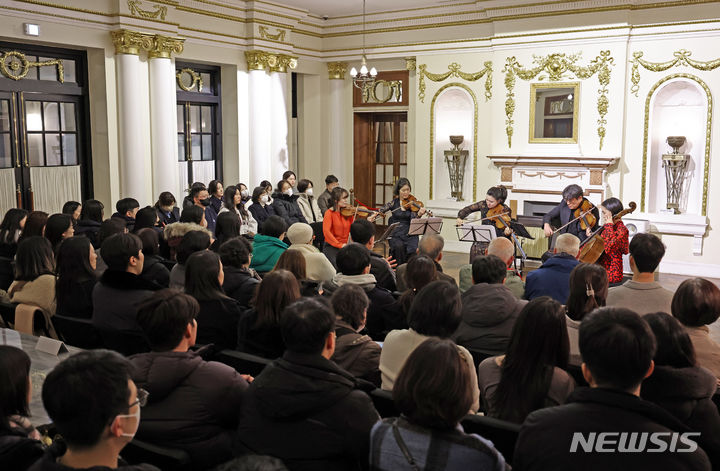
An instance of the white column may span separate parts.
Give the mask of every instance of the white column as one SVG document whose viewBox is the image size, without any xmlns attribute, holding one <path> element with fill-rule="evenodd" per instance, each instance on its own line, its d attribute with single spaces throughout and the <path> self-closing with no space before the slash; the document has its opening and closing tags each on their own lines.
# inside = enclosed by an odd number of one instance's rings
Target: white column
<svg viewBox="0 0 720 471">
<path fill-rule="evenodd" d="M 271 109 L 272 105 L 270 76 L 263 70 L 251 70 L 249 73 L 248 94 L 249 115 L 250 181 L 249 186 L 258 185 L 261 180 L 270 180 L 273 185 L 270 162 L 271 158 Z"/>
<path fill-rule="evenodd" d="M 270 181 L 274 184 L 282 178 L 282 174 L 289 169 L 288 139 L 289 138 L 288 117 L 289 113 L 288 100 L 287 73 L 274 71 L 270 73 L 270 92 L 271 98 L 270 123 L 270 159 L 272 180 Z M 293 169 L 296 173 L 298 169 Z"/>
<path fill-rule="evenodd" d="M 152 146 L 152 179 L 153 197 L 157 198 L 162 191 L 175 191 L 178 186 L 177 157 L 177 119 L 175 81 L 175 69 L 171 59 L 162 57 L 152 57 L 149 62 L 150 90 L 150 111 Z"/>
<path fill-rule="evenodd" d="M 329 80 L 330 90 L 329 110 L 330 114 L 328 134 L 329 140 L 329 161 L 326 166 L 330 170 L 328 173 L 335 173 L 341 184 L 347 188 L 352 186 L 352 172 L 353 158 L 352 153 L 348 154 L 346 149 L 345 98 L 345 80 L 333 78 Z"/>
</svg>

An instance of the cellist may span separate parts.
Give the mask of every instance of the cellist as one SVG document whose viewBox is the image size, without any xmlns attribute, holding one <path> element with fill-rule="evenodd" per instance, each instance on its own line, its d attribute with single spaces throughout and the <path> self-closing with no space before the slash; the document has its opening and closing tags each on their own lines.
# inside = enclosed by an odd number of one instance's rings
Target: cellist
<svg viewBox="0 0 720 471">
<path fill-rule="evenodd" d="M 623 210 L 623 204 L 619 199 L 612 197 L 602 202 L 600 206 L 600 212 L 603 226 L 600 234 L 604 241 L 604 251 L 597 263 L 601 264 L 607 270 L 608 280 L 611 286 L 621 284 L 623 280 L 623 261 L 622 256 L 629 253 L 629 232 L 620 218 L 614 220 L 613 218 Z"/>
<path fill-rule="evenodd" d="M 563 201 L 550 211 L 544 215 L 543 220 L 544 226 L 544 232 L 547 237 L 551 238 L 555 232 L 550 223 L 554 219 L 559 219 L 560 225 L 566 227 L 556 232 L 561 233 L 570 233 L 578 237 L 581 242 L 591 236 L 599 219 L 599 213 L 597 207 L 593 207 L 591 203 L 585 198 L 583 188 L 576 184 L 571 184 L 564 189 L 562 193 Z M 582 214 L 575 214 L 584 205 L 591 208 L 586 216 L 593 216 L 585 219 L 594 219 L 594 223 L 588 224 L 583 224 L 583 217 L 577 217 Z M 586 225 L 586 228 L 582 228 L 581 225 Z"/>
</svg>

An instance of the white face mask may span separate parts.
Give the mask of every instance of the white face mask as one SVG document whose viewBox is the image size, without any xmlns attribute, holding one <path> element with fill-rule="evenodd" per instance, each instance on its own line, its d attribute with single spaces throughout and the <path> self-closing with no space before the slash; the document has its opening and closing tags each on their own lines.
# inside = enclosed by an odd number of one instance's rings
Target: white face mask
<svg viewBox="0 0 720 471">
<path fill-rule="evenodd" d="M 137 413 L 133 414 L 118 415 L 115 417 L 124 419 L 135 418 L 136 420 L 136 424 L 135 431 L 131 433 L 122 433 L 121 436 L 126 437 L 133 439 L 139 427 L 140 420 L 141 414 L 141 408 L 138 403 L 137 408 Z"/>
<path fill-rule="evenodd" d="M 263 194 L 260 199 L 261 202 L 266 203 L 269 201 L 269 196 L 267 194 Z"/>
<path fill-rule="evenodd" d="M 248 195 L 248 190 L 246 189 L 241 191 L 241 196 L 243 197 L 247 197 Z"/>
<path fill-rule="evenodd" d="M 312 196 L 313 194 L 313 189 L 311 188 L 307 188 L 305 192 L 308 196 Z"/>
<path fill-rule="evenodd" d="M 288 196 L 292 196 L 293 192 L 292 188 L 289 188 L 284 191 L 284 194 Z"/>
</svg>

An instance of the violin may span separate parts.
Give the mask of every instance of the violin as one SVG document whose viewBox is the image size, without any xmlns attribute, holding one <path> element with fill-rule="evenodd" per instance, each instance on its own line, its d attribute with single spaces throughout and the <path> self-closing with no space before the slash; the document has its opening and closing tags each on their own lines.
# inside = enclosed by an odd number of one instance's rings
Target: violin
<svg viewBox="0 0 720 471">
<path fill-rule="evenodd" d="M 585 263 L 595 263 L 601 256 L 604 252 L 605 242 L 600 234 L 603 228 L 601 227 L 590 237 L 584 243 L 578 256 L 578 261 Z M 614 223 L 621 219 L 625 215 L 633 212 L 637 207 L 636 203 L 631 201 L 628 206 L 630 206 L 613 216 L 612 221 Z"/>
<path fill-rule="evenodd" d="M 573 215 L 575 220 L 580 219 L 580 226 L 582 230 L 586 230 L 590 227 L 594 227 L 597 223 L 597 219 L 593 213 L 592 215 L 592 211 L 595 207 L 589 200 L 583 199 L 582 203 L 578 208 L 574 210 Z"/>
<path fill-rule="evenodd" d="M 381 214 L 376 211 L 374 211 L 358 205 L 359 206 L 347 206 L 340 208 L 340 214 L 343 216 L 348 217 L 367 218 L 374 214 Z"/>
<path fill-rule="evenodd" d="M 413 212 L 417 212 L 424 207 L 423 202 L 419 200 L 411 194 L 408 197 L 400 200 L 400 206 L 405 209 L 408 209 Z"/>
<path fill-rule="evenodd" d="M 503 205 L 499 204 L 494 207 L 488 210 L 485 218 L 480 220 L 485 220 L 494 219 L 494 225 L 499 229 L 504 229 L 508 227 L 511 221 L 511 217 L 509 211 L 507 211 Z"/>
</svg>

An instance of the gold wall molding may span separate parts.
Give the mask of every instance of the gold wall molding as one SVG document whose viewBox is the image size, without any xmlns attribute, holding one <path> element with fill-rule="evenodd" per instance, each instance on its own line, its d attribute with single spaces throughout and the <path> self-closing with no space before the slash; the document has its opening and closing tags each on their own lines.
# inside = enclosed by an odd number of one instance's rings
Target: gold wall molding
<svg viewBox="0 0 720 471">
<path fill-rule="evenodd" d="M 411 58 L 405 58 L 406 66 L 406 70 L 411 71 L 417 71 L 416 58 L 414 57 Z"/>
<path fill-rule="evenodd" d="M 185 39 L 133 31 L 124 29 L 111 32 L 112 41 L 115 46 L 115 54 L 126 54 L 139 55 L 141 50 L 147 52 L 149 58 L 170 58 L 173 53 L 178 54 L 183 52 Z"/>
<path fill-rule="evenodd" d="M 441 82 L 451 77 L 459 78 L 468 81 L 476 81 L 485 76 L 485 100 L 488 101 L 492 96 L 492 61 L 485 61 L 483 70 L 473 73 L 469 73 L 461 71 L 461 65 L 455 62 L 451 63 L 448 67 L 449 71 L 444 73 L 432 73 L 427 71 L 427 64 L 422 64 L 418 66 L 419 83 L 418 86 L 418 98 L 424 103 L 426 89 L 425 78 L 435 82 Z"/>
<path fill-rule="evenodd" d="M 611 66 L 614 66 L 614 60 L 610 55 L 610 50 L 603 51 L 586 66 L 577 65 L 582 53 L 573 54 L 555 53 L 544 56 L 533 55 L 534 67 L 524 68 L 517 60 L 515 56 L 507 57 L 503 71 L 505 75 L 506 97 L 505 109 L 506 115 L 506 133 L 508 140 L 508 147 L 512 147 L 513 126 L 514 122 L 515 100 L 514 88 L 517 78 L 528 81 L 546 73 L 550 81 L 556 81 L 561 80 L 564 74 L 570 72 L 579 80 L 585 80 L 597 74 L 599 83 L 597 109 L 599 115 L 597 132 L 599 139 L 599 149 L 602 150 L 607 124 L 606 116 L 609 108 L 608 87 L 611 77 Z"/>
<path fill-rule="evenodd" d="M 346 62 L 329 62 L 327 63 L 329 79 L 332 80 L 344 80 L 347 69 L 348 63 Z"/>
<path fill-rule="evenodd" d="M 54 59 L 42 61 L 29 61 L 24 54 L 18 51 L 3 52 L 5 53 L 0 52 L 0 73 L 7 78 L 17 81 L 26 77 L 31 67 L 56 66 L 58 74 L 58 81 L 64 84 L 64 67 L 62 59 Z"/>
<path fill-rule="evenodd" d="M 183 68 L 176 72 L 176 80 L 178 87 L 185 91 L 189 92 L 193 91 L 193 88 L 197 87 L 197 92 L 201 92 L 203 88 L 203 81 L 200 74 L 190 68 Z M 184 76 L 188 76 L 189 80 L 185 82 Z"/>
<path fill-rule="evenodd" d="M 154 5 L 155 9 L 154 11 L 142 9 L 141 7 L 142 5 L 141 0 L 127 0 L 127 4 L 129 9 L 132 16 L 137 16 L 146 19 L 158 19 L 165 20 L 167 13 L 167 6 L 161 5 Z"/>
<path fill-rule="evenodd" d="M 385 80 L 376 80 L 371 83 L 364 84 L 362 88 L 362 102 L 365 103 L 381 104 L 390 102 L 394 98 L 393 103 L 400 103 L 403 99 L 403 93 L 402 80 L 387 81 Z M 385 88 L 385 96 L 378 96 L 378 87 L 381 86 Z"/>
<path fill-rule="evenodd" d="M 278 32 L 274 34 L 271 34 L 266 26 L 260 25 L 258 28 L 259 33 L 261 38 L 276 41 L 285 41 L 286 30 L 283 30 L 278 28 Z"/>
<path fill-rule="evenodd" d="M 652 86 L 646 98 L 645 108 L 643 148 L 640 212 L 644 212 L 646 208 L 647 169 L 648 157 L 649 127 L 649 117 L 651 100 L 656 91 L 660 86 L 669 81 L 678 78 L 682 78 L 696 82 L 705 91 L 707 98 L 707 107 L 706 130 L 703 176 L 702 205 L 701 214 L 706 215 L 708 195 L 709 174 L 712 115 L 713 104 L 711 91 L 705 82 L 695 75 L 684 73 L 676 73 L 664 77 Z"/>
<path fill-rule="evenodd" d="M 641 50 L 633 53 L 631 76 L 631 91 L 637 98 L 640 87 L 640 74 L 639 67 L 641 66 L 647 70 L 654 72 L 660 72 L 665 71 L 673 67 L 686 66 L 702 71 L 712 71 L 720 66 L 720 58 L 708 61 L 699 61 L 689 58 L 693 53 L 684 49 L 673 52 L 674 59 L 663 62 L 651 62 L 642 58 L 644 54 Z"/>
<path fill-rule="evenodd" d="M 252 50 L 250 51 L 245 51 L 245 55 L 248 67 L 248 70 L 265 70 L 271 72 L 275 72 L 286 73 L 288 68 L 293 69 L 297 68 L 297 57 L 288 55 L 257 50 Z"/>
<path fill-rule="evenodd" d="M 429 158 L 430 171 L 429 174 L 429 199 L 433 199 L 434 168 L 435 134 L 435 103 L 439 96 L 447 89 L 453 87 L 458 87 L 468 92 L 473 102 L 473 173 L 472 177 L 473 187 L 473 201 L 477 200 L 477 151 L 478 117 L 478 104 L 476 95 L 471 88 L 464 84 L 456 82 L 452 82 L 441 87 L 435 94 L 432 99 L 430 107 L 431 112 L 430 119 L 430 135 Z"/>
</svg>

